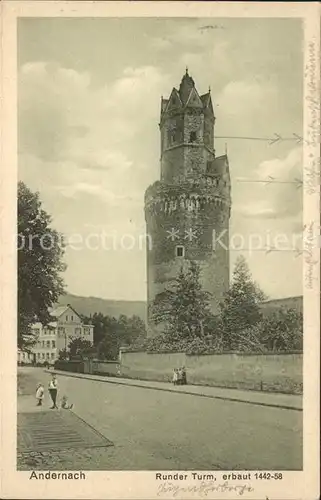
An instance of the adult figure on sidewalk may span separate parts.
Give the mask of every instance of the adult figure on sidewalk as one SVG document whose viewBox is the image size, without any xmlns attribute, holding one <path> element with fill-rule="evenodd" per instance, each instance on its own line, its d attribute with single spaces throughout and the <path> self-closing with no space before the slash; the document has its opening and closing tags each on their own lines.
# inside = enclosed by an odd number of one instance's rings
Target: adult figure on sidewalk
<svg viewBox="0 0 321 500">
<path fill-rule="evenodd" d="M 178 368 L 177 373 L 177 385 L 182 385 L 182 368 Z"/>
<path fill-rule="evenodd" d="M 52 374 L 52 377 L 49 383 L 49 393 L 52 400 L 53 406 L 51 406 L 51 409 L 58 408 L 57 404 L 56 403 L 57 398 L 58 386 L 57 378 L 55 374 Z"/>
<path fill-rule="evenodd" d="M 187 385 L 187 381 L 186 368 L 184 367 L 182 367 L 182 385 Z"/>
</svg>

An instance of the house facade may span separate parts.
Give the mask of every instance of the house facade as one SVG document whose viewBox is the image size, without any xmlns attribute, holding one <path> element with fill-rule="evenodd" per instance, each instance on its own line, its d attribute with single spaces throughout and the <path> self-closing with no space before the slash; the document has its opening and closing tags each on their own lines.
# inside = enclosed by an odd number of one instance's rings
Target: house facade
<svg viewBox="0 0 321 500">
<path fill-rule="evenodd" d="M 32 326 L 32 330 L 37 342 L 33 347 L 31 353 L 27 353 L 22 351 L 18 351 L 18 363 L 41 363 L 45 362 L 52 363 L 58 359 L 60 350 L 68 350 L 68 346 L 71 340 L 78 337 L 93 343 L 93 325 L 84 325 L 79 315 L 69 304 L 64 306 L 59 306 L 51 310 L 50 313 L 52 320 L 49 324 L 44 326 L 40 323 L 36 323 Z"/>
</svg>

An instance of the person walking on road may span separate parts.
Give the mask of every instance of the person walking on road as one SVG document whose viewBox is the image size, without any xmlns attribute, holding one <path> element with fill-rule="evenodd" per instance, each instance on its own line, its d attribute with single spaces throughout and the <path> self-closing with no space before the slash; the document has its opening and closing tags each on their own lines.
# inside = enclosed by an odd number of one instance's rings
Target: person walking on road
<svg viewBox="0 0 321 500">
<path fill-rule="evenodd" d="M 57 404 L 56 404 L 58 388 L 58 384 L 57 379 L 55 374 L 53 374 L 51 379 L 49 383 L 49 393 L 53 403 L 53 406 L 51 406 L 51 409 L 58 408 Z"/>
</svg>

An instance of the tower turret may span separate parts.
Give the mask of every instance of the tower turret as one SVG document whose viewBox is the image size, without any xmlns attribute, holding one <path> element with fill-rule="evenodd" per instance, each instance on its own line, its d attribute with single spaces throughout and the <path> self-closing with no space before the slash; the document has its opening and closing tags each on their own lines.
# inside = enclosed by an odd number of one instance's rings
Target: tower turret
<svg viewBox="0 0 321 500">
<path fill-rule="evenodd" d="M 186 70 L 178 90 L 174 87 L 168 99 L 161 99 L 160 133 L 161 137 L 161 179 L 147 189 L 145 195 L 145 215 L 148 233 L 152 241 L 151 247 L 147 249 L 147 259 L 148 303 L 151 304 L 157 294 L 168 288 L 183 266 L 191 260 L 197 261 L 201 269 L 201 280 L 203 288 L 211 294 L 211 304 L 213 312 L 217 312 L 219 303 L 228 287 L 229 279 L 229 261 L 228 238 L 230 210 L 231 204 L 229 167 L 227 155 L 216 157 L 214 147 L 214 132 L 215 118 L 210 90 L 201 96 L 198 92 L 193 79 Z M 149 320 L 150 332 L 154 331 L 153 326 Z"/>
</svg>

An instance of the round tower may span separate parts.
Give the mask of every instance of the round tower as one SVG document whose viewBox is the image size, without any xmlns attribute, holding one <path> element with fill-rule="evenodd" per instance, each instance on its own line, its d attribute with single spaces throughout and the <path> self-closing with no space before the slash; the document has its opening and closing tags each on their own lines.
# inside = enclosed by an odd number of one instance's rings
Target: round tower
<svg viewBox="0 0 321 500">
<path fill-rule="evenodd" d="M 179 88 L 173 88 L 169 98 L 161 100 L 160 132 L 161 136 L 161 171 L 160 180 L 147 188 L 145 195 L 145 216 L 150 245 L 147 249 L 147 275 L 148 307 L 157 295 L 170 287 L 181 269 L 191 261 L 196 261 L 200 267 L 202 288 L 211 295 L 211 307 L 214 314 L 218 312 L 218 306 L 229 286 L 229 223 L 231 203 L 229 166 L 227 155 L 216 157 L 214 147 L 214 129 L 215 119 L 210 91 L 202 96 L 198 94 L 193 80 L 186 71 Z M 154 335 L 156 330 L 148 317 L 149 334 Z"/>
</svg>

